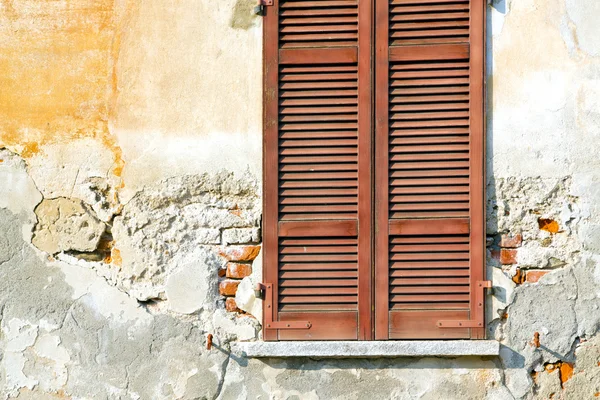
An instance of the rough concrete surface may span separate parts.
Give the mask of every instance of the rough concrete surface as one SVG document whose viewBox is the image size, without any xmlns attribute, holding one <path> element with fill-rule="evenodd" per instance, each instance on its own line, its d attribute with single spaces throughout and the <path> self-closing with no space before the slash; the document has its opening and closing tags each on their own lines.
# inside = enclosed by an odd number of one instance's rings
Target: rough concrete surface
<svg viewBox="0 0 600 400">
<path fill-rule="evenodd" d="M 228 352 L 232 342 L 260 341 L 262 302 L 254 297 L 253 285 L 261 281 L 262 157 L 262 21 L 251 14 L 253 0 L 196 1 L 75 0 L 48 2 L 16 0 L 0 2 L 0 281 L 0 398 L 47 399 L 362 399 L 367 397 L 403 399 L 592 399 L 600 397 L 600 164 L 595 149 L 600 148 L 600 7 L 595 0 L 494 0 L 487 10 L 487 274 L 495 286 L 487 301 L 488 337 L 500 343 L 500 357 L 357 359 L 248 359 Z M 236 297 L 219 295 L 219 283 L 227 278 L 227 262 L 242 262 L 252 275 L 235 280 Z M 505 249 L 502 238 L 522 235 L 522 243 Z M 207 334 L 213 334 L 213 350 L 206 350 Z M 239 308 L 242 312 L 227 312 L 225 302 Z"/>
</svg>

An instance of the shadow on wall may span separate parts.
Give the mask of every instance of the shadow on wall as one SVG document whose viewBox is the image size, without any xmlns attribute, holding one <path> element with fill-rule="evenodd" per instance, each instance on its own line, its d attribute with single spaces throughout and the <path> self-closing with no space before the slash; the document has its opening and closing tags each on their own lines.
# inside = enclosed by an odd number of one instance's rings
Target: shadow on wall
<svg viewBox="0 0 600 400">
<path fill-rule="evenodd" d="M 486 137 L 486 155 L 485 159 L 486 185 L 486 226 L 487 240 L 486 244 L 488 248 L 494 245 L 494 236 L 498 231 L 498 209 L 496 205 L 497 200 L 496 185 L 493 160 L 494 154 L 493 140 L 494 128 L 493 90 L 494 84 L 493 45 L 493 34 L 494 30 L 492 14 L 492 8 L 505 15 L 507 11 L 506 0 L 493 0 L 486 9 L 486 54 L 485 89 Z M 494 296 L 498 297 L 504 302 L 508 301 L 505 289 L 498 287 L 494 287 Z M 488 264 L 486 268 L 487 279 L 492 280 L 493 270 L 494 267 Z M 491 321 L 495 316 L 488 315 L 487 320 Z M 488 325 L 488 337 L 492 334 Z M 488 314 L 492 308 L 488 307 Z"/>
</svg>

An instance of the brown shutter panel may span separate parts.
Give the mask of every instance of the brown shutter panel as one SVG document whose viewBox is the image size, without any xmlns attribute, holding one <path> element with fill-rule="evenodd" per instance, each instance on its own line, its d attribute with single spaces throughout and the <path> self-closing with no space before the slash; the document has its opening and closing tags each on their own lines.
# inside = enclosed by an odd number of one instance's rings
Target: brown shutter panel
<svg viewBox="0 0 600 400">
<path fill-rule="evenodd" d="M 375 188 L 376 208 L 376 339 L 427 338 L 483 338 L 484 208 L 484 164 L 483 78 L 484 68 L 484 0 L 384 0 L 376 4 L 376 184 Z"/>
<path fill-rule="evenodd" d="M 267 6 L 264 22 L 265 89 L 264 176 L 264 282 L 268 289 L 265 304 L 264 340 L 343 340 L 370 339 L 372 334 L 371 317 L 371 233 L 372 227 L 371 180 L 371 97 L 371 4 L 368 0 L 275 0 L 273 6 Z M 300 325 L 286 326 L 291 321 L 302 321 Z"/>
</svg>

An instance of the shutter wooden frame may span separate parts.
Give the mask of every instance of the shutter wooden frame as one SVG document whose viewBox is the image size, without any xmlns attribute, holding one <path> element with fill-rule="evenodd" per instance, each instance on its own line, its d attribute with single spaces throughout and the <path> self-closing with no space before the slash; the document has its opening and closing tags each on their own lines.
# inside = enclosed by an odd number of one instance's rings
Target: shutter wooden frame
<svg viewBox="0 0 600 400">
<path fill-rule="evenodd" d="M 263 244 L 264 250 L 263 281 L 272 285 L 273 306 L 269 309 L 267 302 L 263 302 L 263 311 L 266 321 L 308 321 L 312 326 L 308 329 L 263 329 L 263 340 L 371 340 L 373 334 L 372 311 L 372 222 L 373 218 L 372 195 L 372 38 L 372 0 L 346 0 L 326 3 L 356 4 L 358 13 L 356 46 L 341 39 L 334 41 L 334 46 L 327 46 L 326 42 L 319 41 L 322 35 L 313 35 L 310 40 L 293 42 L 299 35 L 281 36 L 280 27 L 281 6 L 286 0 L 275 0 L 272 6 L 267 7 L 263 25 L 264 79 L 264 104 L 263 169 L 264 173 L 263 190 Z M 285 221 L 281 219 L 279 194 L 280 186 L 279 168 L 280 162 L 280 65 L 297 63 L 314 64 L 336 63 L 342 60 L 356 64 L 358 77 L 357 182 L 357 218 L 353 220 L 307 220 Z M 287 237 L 317 238 L 330 235 L 340 237 L 348 235 L 357 239 L 357 309 L 352 311 L 281 312 L 279 299 L 280 261 L 280 240 Z M 287 0 L 293 6 L 294 1 L 309 10 L 314 1 Z M 303 14 L 301 9 L 287 14 L 295 16 Z"/>
<path fill-rule="evenodd" d="M 483 297 L 485 254 L 485 163 L 484 74 L 485 46 L 485 0 L 468 0 L 468 37 L 462 20 L 453 19 L 465 16 L 453 12 L 452 8 L 461 8 L 466 0 L 387 0 L 376 2 L 375 55 L 375 147 L 376 151 L 375 164 L 375 339 L 443 339 L 466 338 L 481 339 L 485 337 Z M 390 176 L 391 155 L 390 150 L 390 70 L 396 62 L 401 70 L 415 68 L 420 63 L 452 61 L 468 58 L 469 107 L 468 112 L 469 141 L 468 146 L 468 215 L 460 218 L 426 219 L 391 219 Z M 400 271 L 411 282 L 420 281 L 420 287 L 392 287 L 390 275 L 399 271 L 392 270 L 390 259 L 394 257 L 413 257 L 417 248 L 465 248 L 466 244 L 448 244 L 448 240 L 464 242 L 468 236 L 468 269 L 445 271 L 441 269 L 422 270 L 417 269 Z M 427 296 L 432 302 L 436 301 L 436 286 L 426 287 L 433 272 L 439 276 L 435 282 L 460 282 L 463 286 L 447 286 L 443 288 L 447 293 L 455 289 L 463 291 L 468 281 L 468 293 L 459 295 L 443 294 L 449 303 L 453 299 L 468 300 L 468 309 L 453 310 L 438 306 L 416 306 L 406 303 L 401 311 L 391 311 L 390 304 L 394 289 L 405 295 L 399 297 L 417 301 Z M 415 244 L 393 245 L 405 249 L 410 253 L 393 253 L 390 244 L 393 240 Z M 415 195 L 436 192 L 436 187 L 423 187 Z M 400 153 L 393 157 L 409 161 L 412 156 Z M 392 6 L 397 10 L 407 10 L 405 15 L 391 14 Z M 431 253 L 426 258 L 443 258 L 443 253 Z M 416 107 L 407 108 L 427 112 L 427 106 Z M 414 85 L 428 85 L 427 79 L 423 78 Z M 453 201 L 466 196 L 445 195 Z M 432 107 L 429 119 L 434 119 L 435 111 Z M 396 38 L 394 45 L 390 45 L 391 34 Z M 411 292 L 419 291 L 421 296 L 411 296 Z M 447 260 L 446 265 L 462 262 Z M 430 27 L 421 28 L 426 19 Z M 417 113 L 406 118 L 419 118 Z M 442 276 L 461 275 L 450 279 Z M 429 195 L 437 200 L 445 197 Z M 413 77 L 427 75 L 413 73 Z M 448 149 L 458 146 L 446 144 Z M 435 241 L 446 243 L 436 246 Z M 412 75 L 399 73 L 399 77 Z M 441 261 L 429 261 L 433 265 Z M 437 159 L 432 153 L 430 160 Z M 452 117 L 463 114 L 455 112 Z M 452 207 L 458 203 L 447 203 Z M 427 160 L 422 154 L 420 160 Z M 401 203 L 394 206 L 403 208 Z M 447 165 L 457 164 L 450 161 Z"/>
<path fill-rule="evenodd" d="M 429 7 L 432 2 L 435 7 L 448 3 L 459 3 L 467 0 L 358 0 L 358 22 L 357 45 L 352 47 L 348 34 L 332 35 L 335 46 L 327 46 L 316 26 L 311 28 L 316 34 L 303 41 L 297 38 L 298 29 L 292 29 L 292 34 L 281 40 L 279 6 L 284 0 L 276 0 L 266 10 L 263 28 L 264 76 L 263 197 L 263 281 L 273 288 L 271 309 L 264 301 L 264 316 L 267 321 L 310 321 L 311 329 L 263 329 L 264 340 L 370 340 L 434 338 L 485 338 L 485 329 L 479 325 L 484 319 L 483 297 L 485 254 L 485 170 L 484 66 L 485 56 L 485 0 L 469 0 L 468 44 L 464 42 L 465 26 L 448 26 L 449 21 L 441 21 L 434 35 L 426 30 L 419 30 L 416 38 L 414 33 L 397 30 L 392 52 L 389 43 L 390 2 Z M 390 316 L 390 236 L 422 234 L 424 229 L 419 221 L 401 219 L 389 222 L 389 105 L 388 92 L 390 62 L 455 59 L 468 55 L 469 73 L 469 189 L 468 194 L 469 208 L 468 217 L 436 222 L 439 235 L 468 235 L 468 310 L 440 313 L 435 310 L 407 312 Z M 358 76 L 358 205 L 356 220 L 329 220 L 327 225 L 310 220 L 285 221 L 281 219 L 279 190 L 280 136 L 280 65 L 299 63 L 331 63 L 338 59 L 356 63 Z M 345 312 L 279 312 L 280 242 L 285 237 L 344 237 L 349 235 L 357 240 L 357 299 L 356 324 Z M 420 56 L 407 55 L 400 50 L 401 46 L 411 46 Z M 348 3 L 352 0 L 326 1 L 331 4 Z M 316 0 L 302 0 L 307 8 Z M 391 336 L 390 319 L 394 328 Z"/>
</svg>

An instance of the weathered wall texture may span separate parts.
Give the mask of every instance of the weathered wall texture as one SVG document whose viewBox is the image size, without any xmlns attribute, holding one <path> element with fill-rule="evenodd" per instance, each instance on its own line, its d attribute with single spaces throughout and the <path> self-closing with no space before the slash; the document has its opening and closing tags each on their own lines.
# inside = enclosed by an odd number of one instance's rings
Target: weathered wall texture
<svg viewBox="0 0 600 400">
<path fill-rule="evenodd" d="M 252 287 L 261 274 L 261 22 L 250 14 L 254 0 L 181 1 L 86 0 L 0 0 L 0 393 L 2 398 L 47 399 L 248 399 L 361 399 L 366 397 L 406 399 L 591 399 L 600 397 L 600 163 L 594 149 L 600 148 L 600 3 L 593 0 L 496 0 L 488 10 L 488 274 L 495 284 L 489 303 L 489 335 L 503 344 L 500 358 L 360 360 L 252 360 L 229 354 L 230 342 L 260 339 L 260 302 L 253 297 Z M 205 351 L 207 333 L 214 334 L 214 349 Z"/>
</svg>

